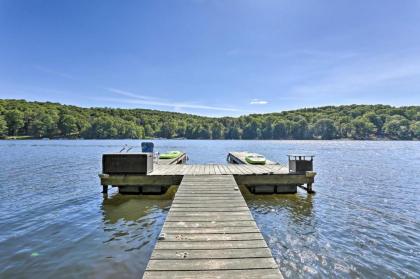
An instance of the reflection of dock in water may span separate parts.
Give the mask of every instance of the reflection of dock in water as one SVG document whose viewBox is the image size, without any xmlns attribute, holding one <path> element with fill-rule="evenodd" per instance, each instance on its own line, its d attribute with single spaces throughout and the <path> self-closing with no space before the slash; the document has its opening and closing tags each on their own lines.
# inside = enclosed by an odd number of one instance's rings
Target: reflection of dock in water
<svg viewBox="0 0 420 279">
<path fill-rule="evenodd" d="M 296 194 L 270 195 L 255 195 L 249 192 L 245 187 L 241 187 L 241 191 L 251 211 L 255 210 L 259 214 L 269 214 L 276 211 L 280 209 L 288 215 L 297 222 L 299 222 L 304 218 L 311 217 L 313 213 L 313 195 L 309 195 L 299 192 Z"/>
<path fill-rule="evenodd" d="M 167 210 L 170 206 L 174 197 L 175 189 L 170 189 L 163 195 L 126 195 L 116 194 L 111 196 L 107 196 L 103 199 L 102 206 L 104 221 L 111 223 L 114 223 L 121 219 L 125 219 L 127 221 L 135 221 L 147 215 L 156 210 Z"/>
</svg>

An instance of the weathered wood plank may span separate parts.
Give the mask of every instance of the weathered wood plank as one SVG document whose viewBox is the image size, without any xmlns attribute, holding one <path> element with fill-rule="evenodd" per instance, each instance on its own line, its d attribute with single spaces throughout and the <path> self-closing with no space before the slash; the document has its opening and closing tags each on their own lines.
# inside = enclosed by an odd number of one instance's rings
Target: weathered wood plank
<svg viewBox="0 0 420 279">
<path fill-rule="evenodd" d="M 232 249 L 210 250 L 155 250 L 150 258 L 155 260 L 162 259 L 220 259 L 227 259 L 250 258 L 271 258 L 271 253 L 268 248 L 256 248 L 252 249 Z"/>
<path fill-rule="evenodd" d="M 171 207 L 172 208 L 214 208 L 221 207 L 228 208 L 230 207 L 235 208 L 242 207 L 246 206 L 242 203 L 244 202 L 234 203 L 230 203 L 228 204 L 224 203 L 220 203 L 202 204 L 203 205 L 199 204 L 181 203 L 179 202 L 175 204 L 173 203 Z"/>
<path fill-rule="evenodd" d="M 213 196 L 202 196 L 184 195 L 186 196 L 181 195 L 179 198 L 175 198 L 174 201 L 174 202 L 181 201 L 218 201 L 222 200 L 239 201 L 243 201 L 243 198 L 239 197 L 231 196 L 219 196 L 221 195 Z"/>
<path fill-rule="evenodd" d="M 165 234 L 165 241 L 227 241 L 250 240 L 259 240 L 263 239 L 263 238 L 260 232 L 256 233 L 252 233 L 222 234 L 186 234 L 170 233 L 164 230 Z"/>
<path fill-rule="evenodd" d="M 229 175 L 231 174 L 228 170 L 225 165 L 218 165 L 219 169 L 220 168 L 223 175 Z"/>
<path fill-rule="evenodd" d="M 148 279 L 193 279 L 197 278 L 204 279 L 212 279 L 216 278 L 221 279 L 262 279 L 260 278 L 269 279 L 279 279 L 283 278 L 278 269 L 277 268 L 273 269 L 259 269 L 237 270 L 222 270 L 200 271 L 146 271 L 143 278 Z"/>
<path fill-rule="evenodd" d="M 173 202 L 173 206 L 175 204 L 194 204 L 198 205 L 200 204 L 205 205 L 222 204 L 226 204 L 226 200 L 212 200 L 214 201 L 208 200 L 209 201 L 201 200 L 179 200 L 175 202 Z M 230 201 L 229 204 L 239 205 L 243 205 L 243 201 L 241 200 L 232 200 L 234 201 Z"/>
<path fill-rule="evenodd" d="M 205 189 L 204 186 L 201 190 L 198 186 L 198 188 L 194 190 L 186 189 L 181 189 L 183 190 L 178 193 L 177 191 L 177 195 L 181 196 L 186 195 L 202 195 L 200 196 L 204 197 L 208 196 L 206 194 L 212 195 L 231 194 L 235 194 L 235 193 L 234 189 L 230 189 L 226 188 L 222 189 Z"/>
<path fill-rule="evenodd" d="M 221 249 L 231 249 L 254 248 L 268 248 L 264 240 L 242 240 L 240 241 L 201 241 L 203 242 L 197 241 L 179 241 L 175 242 L 169 241 L 158 241 L 154 249 L 204 249 L 208 250 Z"/>
<path fill-rule="evenodd" d="M 178 221 L 189 222 L 208 221 L 212 222 L 213 221 L 242 221 L 253 220 L 251 216 L 244 216 L 238 215 L 240 216 L 234 215 L 236 216 L 228 215 L 221 215 L 217 216 L 168 216 L 168 220 L 173 222 Z"/>
<path fill-rule="evenodd" d="M 190 212 L 174 211 L 170 210 L 172 211 L 168 214 L 168 217 L 172 216 L 176 217 L 177 216 L 187 216 L 185 217 L 192 216 L 203 216 L 208 217 L 215 216 L 213 217 L 226 216 L 251 216 L 251 213 L 248 211 L 241 211 L 233 212 L 235 211 L 230 211 L 224 212 L 226 211 L 218 212 L 196 212 L 198 211 Z"/>
<path fill-rule="evenodd" d="M 227 221 L 229 222 L 221 221 L 202 221 L 192 222 L 176 221 L 172 221 L 166 220 L 165 225 L 165 227 L 184 228 L 217 228 L 230 226 L 231 227 L 244 227 L 253 226 L 257 227 L 254 220 L 250 221 L 249 220 L 243 221 Z"/>
<path fill-rule="evenodd" d="M 236 270 L 245 269 L 269 269 L 278 268 L 273 258 L 242 258 L 240 259 L 201 259 L 181 260 L 156 260 L 152 259 L 149 261 L 148 268 L 151 270 L 162 271 L 166 270 L 170 271 L 189 270 L 227 270 L 232 269 Z"/>
<path fill-rule="evenodd" d="M 237 195 L 234 191 L 233 189 L 229 191 L 230 190 L 219 190 L 207 191 L 204 189 L 201 191 L 190 191 L 184 190 L 177 193 L 177 196 L 180 197 L 190 196 L 195 197 L 211 197 L 224 196 L 226 197 L 233 196 L 237 197 Z"/>
<path fill-rule="evenodd" d="M 221 207 L 215 208 L 197 207 L 193 208 L 189 207 L 185 208 L 179 207 L 174 208 L 170 211 L 175 212 L 221 212 L 249 212 L 249 210 L 247 207 L 243 206 L 239 207 Z"/>
<path fill-rule="evenodd" d="M 178 197 L 178 200 L 193 200 L 197 201 L 204 200 L 214 200 L 212 201 L 219 200 L 236 200 L 240 201 L 242 200 L 238 197 L 234 195 L 230 194 L 208 194 L 204 195 L 196 194 L 183 194 Z"/>
<path fill-rule="evenodd" d="M 166 233 L 178 233 L 185 234 L 189 233 L 194 234 L 201 234 L 199 233 L 207 234 L 205 233 L 212 234 L 218 234 L 243 233 L 247 233 L 260 232 L 258 228 L 254 226 L 240 227 L 235 227 L 203 228 L 188 228 L 170 227 L 164 226 L 162 230 Z"/>
</svg>

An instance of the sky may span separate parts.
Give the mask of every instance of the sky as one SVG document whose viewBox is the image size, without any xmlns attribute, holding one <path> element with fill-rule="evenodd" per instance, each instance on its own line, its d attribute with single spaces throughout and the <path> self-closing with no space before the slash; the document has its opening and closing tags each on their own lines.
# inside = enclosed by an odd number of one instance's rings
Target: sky
<svg viewBox="0 0 420 279">
<path fill-rule="evenodd" d="M 420 105 L 420 1 L 356 0 L 327 1 L 319 0 L 126 0 L 122 1 L 82 0 L 0 0 L 0 98 L 56 102 L 87 107 L 145 108 L 213 116 L 235 116 L 253 113 L 262 113 L 328 105 L 359 104 Z"/>
</svg>

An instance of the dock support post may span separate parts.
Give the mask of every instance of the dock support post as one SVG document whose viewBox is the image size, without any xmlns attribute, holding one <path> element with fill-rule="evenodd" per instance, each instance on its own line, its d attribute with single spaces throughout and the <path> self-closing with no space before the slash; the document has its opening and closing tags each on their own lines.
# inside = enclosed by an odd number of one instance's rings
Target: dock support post
<svg viewBox="0 0 420 279">
<path fill-rule="evenodd" d="M 312 189 L 312 183 L 307 183 L 307 192 L 310 193 L 314 193 L 314 191 Z"/>
<path fill-rule="evenodd" d="M 107 194 L 108 190 L 108 185 L 102 185 L 103 189 L 102 192 L 103 194 Z"/>
</svg>

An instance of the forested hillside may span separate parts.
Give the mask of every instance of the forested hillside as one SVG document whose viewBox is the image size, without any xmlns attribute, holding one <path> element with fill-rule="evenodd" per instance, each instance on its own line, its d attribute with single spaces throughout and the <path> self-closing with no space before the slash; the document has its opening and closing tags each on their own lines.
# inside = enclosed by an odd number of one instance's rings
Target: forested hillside
<svg viewBox="0 0 420 279">
<path fill-rule="evenodd" d="M 265 114 L 255 114 L 233 118 L 235 117 L 212 118 L 179 113 L 140 109 L 83 108 L 47 102 L 29 102 L 22 100 L 0 100 L 0 137 L 6 138 L 20 136 L 27 136 L 35 138 L 77 138 L 96 139 L 119 138 L 177 138 L 200 139 L 339 139 L 343 138 L 360 139 L 375 139 L 380 138 L 409 140 L 414 139 L 420 139 L 420 106 L 396 107 L 381 105 L 363 105 L 331 106 Z"/>
</svg>

